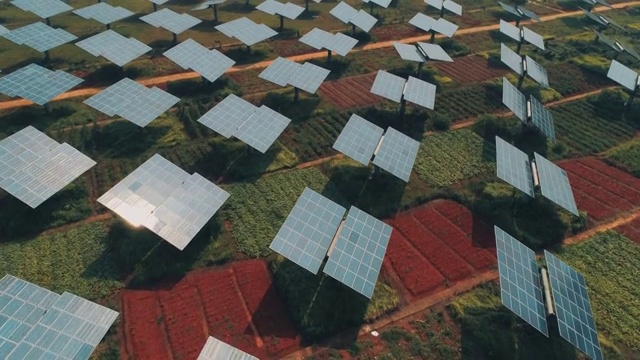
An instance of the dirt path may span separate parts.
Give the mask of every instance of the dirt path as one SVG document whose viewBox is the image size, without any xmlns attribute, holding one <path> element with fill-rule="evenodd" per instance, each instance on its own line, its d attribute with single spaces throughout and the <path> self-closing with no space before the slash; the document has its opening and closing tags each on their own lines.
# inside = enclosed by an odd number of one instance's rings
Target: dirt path
<svg viewBox="0 0 640 360">
<path fill-rule="evenodd" d="M 103 221 L 111 219 L 114 215 L 110 212 L 96 215 L 95 216 L 91 216 L 78 222 L 70 223 L 58 227 L 47 229 L 36 236 L 40 236 L 52 234 L 57 233 L 64 232 L 76 227 L 96 222 Z"/>
<path fill-rule="evenodd" d="M 146 86 L 153 86 L 175 81 L 199 78 L 199 74 L 195 72 L 184 72 L 175 74 L 160 76 L 146 79 L 138 80 L 139 83 Z M 430 35 L 424 35 L 415 37 L 369 44 L 352 50 L 354 52 L 371 50 L 392 47 L 394 42 L 409 43 L 421 41 L 426 41 L 430 39 Z M 93 96 L 105 88 L 101 87 L 94 87 L 75 90 L 64 93 L 56 97 L 51 101 L 58 101 L 72 98 Z M 271 64 L 274 60 L 267 60 L 247 65 L 235 66 L 229 69 L 226 73 L 231 73 L 248 70 L 265 68 Z M 463 35 L 491 31 L 499 29 L 499 24 L 462 29 L 456 32 L 458 36 Z M 16 108 L 32 105 L 31 101 L 23 99 L 0 102 L 0 110 Z M 326 51 L 316 52 L 288 57 L 289 60 L 296 61 L 303 61 L 325 57 L 327 55 Z M 561 13 L 540 17 L 541 22 L 551 21 L 567 17 L 578 16 L 582 14 L 581 10 Z M 640 1 L 631 1 L 628 2 L 616 4 L 611 8 L 601 6 L 594 9 L 594 11 L 600 12 L 632 6 L 636 6 L 640 5 Z M 524 21 L 522 24 L 530 23 L 530 21 Z"/>
</svg>

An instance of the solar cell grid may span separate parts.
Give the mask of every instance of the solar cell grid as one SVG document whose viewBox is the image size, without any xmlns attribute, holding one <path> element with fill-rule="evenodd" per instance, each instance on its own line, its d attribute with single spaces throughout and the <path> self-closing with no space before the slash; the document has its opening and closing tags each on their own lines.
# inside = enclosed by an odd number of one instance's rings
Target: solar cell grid
<svg viewBox="0 0 640 360">
<path fill-rule="evenodd" d="M 536 256 L 533 251 L 498 227 L 494 226 L 499 273 L 500 277 L 501 299 L 503 304 L 512 311 L 543 334 L 548 336 L 548 331 L 541 283 L 536 262 Z"/>
<path fill-rule="evenodd" d="M 551 141 L 555 141 L 555 132 L 552 114 L 546 107 L 538 101 L 535 97 L 531 96 L 530 100 L 532 108 L 532 121 L 535 126 Z"/>
<path fill-rule="evenodd" d="M 418 46 L 427 57 L 428 59 L 440 61 L 453 62 L 453 60 L 444 50 L 440 45 L 418 42 L 417 46 Z"/>
<path fill-rule="evenodd" d="M 331 71 L 308 62 L 297 66 L 296 72 L 292 73 L 289 83 L 293 86 L 309 93 L 315 93 L 322 83 L 330 73 Z"/>
<path fill-rule="evenodd" d="M 283 4 L 278 13 L 283 16 L 289 19 L 293 20 L 297 18 L 306 9 L 298 5 L 289 2 L 285 4 Z"/>
<path fill-rule="evenodd" d="M 383 169 L 406 182 L 408 182 L 419 149 L 420 143 L 413 139 L 390 127 L 387 131 L 383 138 L 377 153 L 374 158 L 373 163 Z"/>
<path fill-rule="evenodd" d="M 0 25 L 0 35 L 2 35 L 9 32 L 11 31 L 2 25 Z"/>
<path fill-rule="evenodd" d="M 197 359 L 198 360 L 217 360 L 221 359 L 238 360 L 258 360 L 258 358 L 252 356 L 226 343 L 211 336 L 209 336 Z"/>
<path fill-rule="evenodd" d="M 361 117 L 357 115 L 353 114 L 340 134 L 332 147 L 339 151 L 357 161 L 364 166 L 368 166 L 370 161 L 383 133 L 383 129 Z"/>
<path fill-rule="evenodd" d="M 239 126 L 234 136 L 241 140 L 260 152 L 265 153 L 282 132 L 287 127 L 291 120 L 285 116 L 263 105 L 249 118 L 249 119 Z"/>
<path fill-rule="evenodd" d="M 615 60 L 613 60 L 608 71 L 607 77 L 623 86 L 632 91 L 634 91 L 638 86 L 638 73 L 629 68 Z"/>
<path fill-rule="evenodd" d="M 365 32 L 369 32 L 374 26 L 378 20 L 370 14 L 363 10 L 359 10 L 350 20 L 351 23 L 359 28 Z"/>
<path fill-rule="evenodd" d="M 525 58 L 527 69 L 527 75 L 528 75 L 542 86 L 547 89 L 549 86 L 548 78 L 546 69 L 527 55 Z"/>
<path fill-rule="evenodd" d="M 358 44 L 358 40 L 344 34 L 340 33 L 336 33 L 326 46 L 327 49 L 336 52 L 338 55 L 345 56 Z"/>
<path fill-rule="evenodd" d="M 450 11 L 459 16 L 463 15 L 462 14 L 462 6 L 459 4 L 449 0 L 445 0 L 443 3 L 444 8 Z"/>
<path fill-rule="evenodd" d="M 393 0 L 369 0 L 376 4 L 384 8 L 388 8 L 392 1 Z"/>
<path fill-rule="evenodd" d="M 516 8 L 512 6 L 499 1 L 500 6 L 506 11 L 520 18 L 523 15 L 519 12 L 518 12 Z"/>
<path fill-rule="evenodd" d="M 256 9 L 271 15 L 275 15 L 281 11 L 284 4 L 274 0 L 267 0 L 256 6 Z"/>
<path fill-rule="evenodd" d="M 245 17 L 244 17 L 216 26 L 216 29 L 223 33 L 227 36 L 236 38 L 246 45 L 251 46 L 259 42 L 274 36 L 278 34 L 276 31 L 263 24 L 258 24 Z"/>
<path fill-rule="evenodd" d="M 521 6 L 517 6 L 517 9 L 525 15 L 523 16 L 525 16 L 536 21 L 540 21 L 540 19 L 537 14 L 526 8 Z"/>
<path fill-rule="evenodd" d="M 431 17 L 421 13 L 418 13 L 408 22 L 412 25 L 426 32 L 431 31 L 432 27 L 436 21 L 435 19 Z"/>
<path fill-rule="evenodd" d="M 372 297 L 392 231 L 390 226 L 357 208 L 352 205 L 343 226 L 332 250 L 323 272 L 344 284 L 368 298 Z"/>
<path fill-rule="evenodd" d="M 349 23 L 352 18 L 356 15 L 358 11 L 343 1 L 330 10 L 330 14 L 337 18 L 344 23 Z"/>
<path fill-rule="evenodd" d="M 520 28 L 509 23 L 501 19 L 500 22 L 500 32 L 519 42 L 521 41 L 521 33 Z"/>
<path fill-rule="evenodd" d="M 55 29 L 41 22 L 36 22 L 5 33 L 2 36 L 16 44 L 29 46 L 37 51 L 42 52 L 49 50 L 74 40 L 78 38 L 74 35 L 69 33 L 62 29 Z"/>
<path fill-rule="evenodd" d="M 607 20 L 603 17 L 595 14 L 580 7 L 580 8 L 587 17 L 596 22 L 604 26 L 608 26 L 609 24 Z"/>
<path fill-rule="evenodd" d="M 453 37 L 458 28 L 458 27 L 455 23 L 450 22 L 443 18 L 440 18 L 432 24 L 431 28 L 435 31 L 448 37 Z"/>
<path fill-rule="evenodd" d="M 306 187 L 272 242 L 270 248 L 296 264 L 315 274 L 317 274 L 340 224 L 347 209 Z"/>
<path fill-rule="evenodd" d="M 49 0 L 45 1 L 41 0 L 14 0 L 10 3 L 25 11 L 33 12 L 33 13 L 41 18 L 45 19 L 68 11 L 72 10 L 73 8 L 64 2 L 57 0 Z"/>
<path fill-rule="evenodd" d="M 510 82 L 507 78 L 503 77 L 503 89 L 502 100 L 503 104 L 509 108 L 513 112 L 515 116 L 523 122 L 527 123 L 528 118 L 527 111 L 527 101 L 525 95 L 522 93 L 513 85 Z"/>
<path fill-rule="evenodd" d="M 0 92 L 10 97 L 19 96 L 29 100 L 39 105 L 44 105 L 58 95 L 74 87 L 84 80 L 60 70 L 52 71 L 36 64 L 30 64 L 5 76 L 0 79 Z"/>
<path fill-rule="evenodd" d="M 501 61 L 519 75 L 524 75 L 523 62 L 522 57 L 505 45 L 501 43 Z"/>
<path fill-rule="evenodd" d="M 402 59 L 405 60 L 417 62 L 425 62 L 426 60 L 422 55 L 415 45 L 400 43 L 396 42 L 392 44 Z"/>
<path fill-rule="evenodd" d="M 436 86 L 432 84 L 411 76 L 410 76 L 408 80 L 406 85 L 406 89 L 404 95 L 404 99 L 407 101 L 426 108 L 430 109 L 434 109 L 435 105 L 436 90 Z"/>
<path fill-rule="evenodd" d="M 257 107 L 252 104 L 233 94 L 231 94 L 202 116 L 198 121 L 199 122 L 215 131 L 225 137 L 228 138 L 234 135 L 240 125 L 246 121 L 257 111 Z"/>
<path fill-rule="evenodd" d="M 293 74 L 298 72 L 298 70 L 302 65 L 282 57 L 279 57 L 271 63 L 268 67 L 259 74 L 259 78 L 272 82 L 280 86 L 287 86 Z"/>
<path fill-rule="evenodd" d="M 95 56 L 102 56 L 119 66 L 123 66 L 138 57 L 150 51 L 150 47 L 134 38 L 127 38 L 112 30 L 108 30 L 88 38 L 76 43 L 76 45 Z"/>
<path fill-rule="evenodd" d="M 100 2 L 83 8 L 75 10 L 72 12 L 86 19 L 92 19 L 106 25 L 123 19 L 134 15 L 134 13 L 122 7 L 115 7 L 103 2 Z"/>
<path fill-rule="evenodd" d="M 319 50 L 326 46 L 333 38 L 333 35 L 323 30 L 318 28 L 314 28 L 299 39 L 299 41 L 312 47 Z"/>
<path fill-rule="evenodd" d="M 162 27 L 175 34 L 179 34 L 196 25 L 202 22 L 201 20 L 185 13 L 179 14 L 167 8 L 164 8 L 160 10 L 144 16 L 140 17 L 141 20 L 155 27 Z"/>
<path fill-rule="evenodd" d="M 402 98 L 406 81 L 406 80 L 398 76 L 394 75 L 382 70 L 379 70 L 372 86 L 371 91 L 372 93 L 388 99 L 399 103 Z"/>
<path fill-rule="evenodd" d="M 497 176 L 508 183 L 532 197 L 534 197 L 534 188 L 532 171 L 530 162 L 527 154 L 497 136 L 496 137 L 496 148 Z"/>
<path fill-rule="evenodd" d="M 212 82 L 216 80 L 235 64 L 235 62 L 218 51 L 214 49 L 210 50 L 191 39 L 187 39 L 164 53 L 164 55 L 185 69 L 192 69 L 208 80 Z"/>
<path fill-rule="evenodd" d="M 619 43 L 599 32 L 594 30 L 597 36 L 599 41 L 601 41 L 617 52 L 621 52 L 624 50 L 620 45 Z"/>
<path fill-rule="evenodd" d="M 539 176 L 542 195 L 577 216 L 579 215 L 572 191 L 566 171 L 535 152 L 535 158 Z"/>
<path fill-rule="evenodd" d="M 543 37 L 528 28 L 524 27 L 523 30 L 524 39 L 535 46 L 543 50 L 545 49 Z"/>
<path fill-rule="evenodd" d="M 591 358 L 595 360 L 603 359 L 602 353 L 598 338 L 596 327 L 584 277 L 557 257 L 545 250 L 545 257 L 549 275 L 560 335 Z"/>
</svg>

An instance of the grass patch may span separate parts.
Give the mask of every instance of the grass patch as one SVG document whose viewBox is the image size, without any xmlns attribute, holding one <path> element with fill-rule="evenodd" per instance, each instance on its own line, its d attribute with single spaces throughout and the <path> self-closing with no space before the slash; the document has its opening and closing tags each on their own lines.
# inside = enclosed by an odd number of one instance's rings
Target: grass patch
<svg viewBox="0 0 640 360">
<path fill-rule="evenodd" d="M 620 145 L 606 152 L 606 158 L 615 163 L 615 165 L 621 168 L 637 177 L 640 177 L 640 140 L 636 139 Z"/>
</svg>

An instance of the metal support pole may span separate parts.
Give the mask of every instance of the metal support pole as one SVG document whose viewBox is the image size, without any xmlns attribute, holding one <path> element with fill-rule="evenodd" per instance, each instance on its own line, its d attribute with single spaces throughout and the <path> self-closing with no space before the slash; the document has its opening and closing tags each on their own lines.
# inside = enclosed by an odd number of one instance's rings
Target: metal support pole
<svg viewBox="0 0 640 360">
<path fill-rule="evenodd" d="M 353 23 L 352 26 L 352 28 L 351 35 L 354 36 L 356 31 L 356 27 Z"/>
<path fill-rule="evenodd" d="M 44 62 L 47 63 L 49 62 L 51 58 L 50 56 L 50 52 L 51 51 L 47 50 L 43 53 L 45 54 Z"/>
<path fill-rule="evenodd" d="M 516 49 L 516 53 L 519 54 L 523 43 L 523 41 L 520 41 L 520 43 L 519 41 Z"/>
<path fill-rule="evenodd" d="M 445 9 L 443 5 L 442 8 L 440 10 L 440 18 L 443 18 L 444 17 L 444 13 Z"/>
<path fill-rule="evenodd" d="M 111 28 L 110 24 L 106 24 L 107 31 L 108 30 L 112 29 Z"/>
<path fill-rule="evenodd" d="M 422 73 L 422 72 L 424 64 L 425 63 L 421 62 L 418 64 L 417 77 L 420 78 Z"/>
<path fill-rule="evenodd" d="M 630 95 L 627 101 L 624 105 L 626 107 L 630 107 L 633 102 L 634 99 L 638 92 L 638 87 L 636 87 L 636 88 Z"/>
<path fill-rule="evenodd" d="M 45 20 L 47 25 L 50 26 L 51 26 L 51 23 L 50 18 L 46 18 L 46 20 Z"/>
<path fill-rule="evenodd" d="M 517 88 L 517 89 L 521 89 L 525 76 L 523 75 L 521 76 L 520 77 L 518 81 Z"/>
<path fill-rule="evenodd" d="M 305 0 L 305 11 L 308 12 L 309 12 L 309 0 Z"/>
<path fill-rule="evenodd" d="M 217 4 L 215 4 L 213 5 L 214 17 L 214 22 L 218 23 L 218 15 Z"/>
<path fill-rule="evenodd" d="M 296 86 L 294 89 L 294 101 L 296 104 L 299 100 L 299 90 Z"/>
<path fill-rule="evenodd" d="M 279 31 L 282 31 L 284 27 L 284 16 L 282 15 L 280 15 L 280 26 Z"/>
<path fill-rule="evenodd" d="M 400 121 L 402 121 L 406 110 L 406 101 L 403 96 L 402 100 L 401 98 L 399 114 Z"/>
<path fill-rule="evenodd" d="M 154 12 L 157 11 L 157 4 L 156 3 L 152 3 L 153 5 L 153 10 Z"/>
<path fill-rule="evenodd" d="M 177 38 L 177 34 L 173 33 L 173 43 L 176 44 L 177 44 L 178 40 Z"/>
<path fill-rule="evenodd" d="M 372 1 L 369 1 L 370 9 L 370 14 L 373 15 L 373 9 L 374 5 Z"/>
<path fill-rule="evenodd" d="M 518 27 L 519 27 L 521 20 L 521 18 L 518 18 L 515 23 L 515 26 Z"/>
<path fill-rule="evenodd" d="M 327 50 L 328 54 L 327 59 L 327 63 L 330 64 L 332 59 L 332 52 L 331 50 Z"/>
<path fill-rule="evenodd" d="M 431 30 L 431 35 L 430 42 L 431 44 L 435 43 L 435 31 L 433 30 Z"/>
</svg>

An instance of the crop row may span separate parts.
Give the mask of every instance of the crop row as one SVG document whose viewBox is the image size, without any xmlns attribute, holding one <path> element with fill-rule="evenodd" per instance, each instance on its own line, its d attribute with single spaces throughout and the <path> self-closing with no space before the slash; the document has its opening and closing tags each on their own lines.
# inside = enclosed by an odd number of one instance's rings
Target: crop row
<svg viewBox="0 0 640 360">
<path fill-rule="evenodd" d="M 281 143 L 290 150 L 296 154 L 301 161 L 308 161 L 329 155 L 335 152 L 332 147 L 339 134 L 348 120 L 348 113 L 329 113 L 325 115 L 303 122 L 290 125 L 281 136 Z"/>
</svg>

